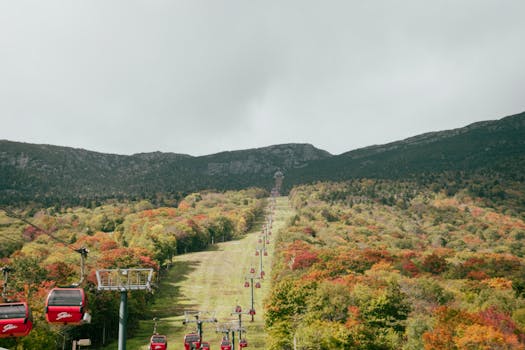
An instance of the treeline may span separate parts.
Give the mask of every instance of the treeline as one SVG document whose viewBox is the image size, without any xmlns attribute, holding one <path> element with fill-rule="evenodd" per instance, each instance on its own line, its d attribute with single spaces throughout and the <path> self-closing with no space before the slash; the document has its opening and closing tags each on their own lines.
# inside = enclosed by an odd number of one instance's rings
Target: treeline
<svg viewBox="0 0 525 350">
<path fill-rule="evenodd" d="M 234 239 L 247 232 L 264 208 L 266 192 L 256 189 L 249 189 L 245 191 L 217 193 L 207 192 L 191 194 L 180 201 L 177 207 L 157 207 L 148 201 L 106 204 L 92 209 L 79 207 L 41 210 L 28 217 L 33 223 L 49 232 L 55 237 L 69 246 L 59 243 L 48 235 L 0 213 L 0 261 L 2 266 L 10 266 L 14 271 L 10 276 L 8 294 L 11 300 L 25 300 L 31 305 L 36 326 L 27 337 L 16 339 L 0 339 L 0 345 L 9 348 L 18 345 L 25 349 L 55 349 L 58 329 L 45 323 L 44 304 L 48 291 L 55 286 L 69 285 L 79 280 L 80 258 L 71 248 L 86 247 L 89 251 L 87 262 L 87 282 L 84 287 L 88 297 L 88 309 L 93 318 L 92 323 L 76 327 L 60 327 L 64 336 L 69 339 L 90 338 L 96 347 L 117 338 L 119 293 L 98 292 L 95 273 L 97 269 L 146 267 L 154 269 L 158 279 L 162 274 L 163 269 L 169 265 L 173 255 L 205 249 L 215 242 Z M 147 306 L 153 296 L 145 292 L 134 292 L 129 295 L 128 333 L 132 335 L 140 319 L 151 318 Z"/>
<path fill-rule="evenodd" d="M 475 182 L 454 182 L 454 192 L 448 191 L 442 178 L 436 178 L 431 182 L 394 181 L 361 179 L 340 183 L 320 183 L 309 186 L 300 186 L 291 191 L 290 199 L 297 212 L 285 230 L 280 233 L 271 294 L 266 302 L 266 323 L 270 336 L 269 349 L 293 349 L 294 340 L 299 349 L 525 349 L 525 268 L 523 240 L 525 233 L 523 214 L 515 205 L 523 202 L 525 195 L 522 185 L 515 187 L 505 187 L 490 180 Z M 470 184 L 490 189 L 500 185 L 507 195 L 492 198 L 475 196 Z"/>
</svg>

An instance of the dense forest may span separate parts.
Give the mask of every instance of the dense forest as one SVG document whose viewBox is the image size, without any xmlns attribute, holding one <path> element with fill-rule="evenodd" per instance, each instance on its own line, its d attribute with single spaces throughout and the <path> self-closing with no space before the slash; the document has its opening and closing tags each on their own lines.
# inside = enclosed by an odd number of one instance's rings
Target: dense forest
<svg viewBox="0 0 525 350">
<path fill-rule="evenodd" d="M 278 233 L 270 294 L 264 304 L 269 349 L 293 349 L 294 342 L 299 349 L 525 349 L 525 183 L 519 179 L 512 179 L 489 173 L 444 172 L 424 175 L 403 180 L 356 179 L 343 182 L 322 182 L 294 187 L 288 198 L 296 213 L 285 228 Z M 36 328 L 25 338 L 0 340 L 0 346 L 12 347 L 16 343 L 25 348 L 54 349 L 59 341 L 58 330 L 68 339 L 90 337 L 96 347 L 117 337 L 119 294 L 96 291 L 95 269 L 125 267 L 152 267 L 160 279 L 175 255 L 205 249 L 211 244 L 240 237 L 252 226 L 264 207 L 268 193 L 257 188 L 234 192 L 195 192 L 168 206 L 155 205 L 148 201 L 108 201 L 92 208 L 55 206 L 45 209 L 19 209 L 17 213 L 50 233 L 52 237 L 16 219 L 0 213 L 0 263 L 14 268 L 8 287 L 9 299 L 28 300 L 33 310 Z M 67 285 L 79 279 L 79 255 L 69 248 L 89 248 L 86 290 L 93 322 L 79 327 L 55 327 L 45 322 L 43 310 L 46 294 L 54 286 Z M 153 317 L 148 312 L 156 293 L 137 292 L 130 295 L 128 329 L 131 336 L 141 320 Z"/>
<path fill-rule="evenodd" d="M 105 154 L 79 149 L 49 145 L 38 145 L 0 140 L 0 204 L 33 205 L 39 207 L 62 206 L 79 206 L 94 207 L 109 199 L 138 201 L 147 200 L 156 205 L 170 205 L 190 193 L 205 190 L 239 190 L 251 187 L 271 188 L 275 171 L 297 167 L 303 167 L 310 161 L 330 156 L 330 154 L 307 144 L 285 144 L 253 149 L 218 153 L 211 155 L 195 157 L 180 154 L 155 152 L 130 155 Z"/>
<path fill-rule="evenodd" d="M 156 205 L 170 205 L 191 192 L 206 190 L 238 190 L 250 187 L 272 188 L 273 174 L 278 170 L 284 171 L 286 178 L 283 189 L 285 194 L 296 185 L 326 181 L 342 181 L 355 178 L 385 178 L 399 180 L 429 174 L 448 172 L 457 172 L 497 174 L 507 179 L 524 179 L 525 157 L 525 112 L 497 120 L 481 122 L 457 129 L 428 133 L 384 145 L 372 146 L 334 155 L 308 144 L 285 144 L 195 157 L 181 154 L 156 152 L 127 155 L 104 154 L 80 149 L 47 145 L 38 145 L 0 140 L 0 204 L 33 205 L 37 207 L 64 206 L 79 206 L 94 207 L 108 199 L 139 201 L 145 199 Z"/>
<path fill-rule="evenodd" d="M 480 173 L 484 176 L 497 174 L 503 178 L 525 180 L 523 172 L 525 168 L 525 112 L 494 121 L 479 122 L 462 128 L 419 135 L 404 140 L 382 145 L 372 146 L 347 152 L 339 155 L 310 162 L 307 166 L 287 171 L 286 189 L 290 189 L 297 184 L 313 183 L 317 181 L 342 181 L 354 178 L 369 178 L 402 180 L 408 178 L 415 178 L 418 182 L 421 176 L 434 174 L 463 172 L 467 174 Z"/>
<path fill-rule="evenodd" d="M 508 181 L 496 178 L 472 176 L 468 177 L 460 173 L 447 173 L 412 181 L 359 179 L 336 183 L 328 182 L 299 186 L 290 191 L 290 201 L 297 212 L 286 229 L 280 232 L 271 294 L 266 301 L 266 324 L 270 339 L 270 349 L 294 349 L 302 349 L 525 349 L 525 210 L 525 189 L 523 181 Z"/>
<path fill-rule="evenodd" d="M 16 339 L 0 339 L 0 346 L 11 348 L 15 343 L 26 349 L 53 349 L 63 341 L 62 337 L 69 339 L 90 338 L 95 347 L 117 338 L 119 293 L 97 291 L 95 273 L 97 269 L 118 268 L 153 268 L 157 279 L 161 277 L 175 255 L 205 249 L 211 244 L 236 238 L 247 232 L 261 214 L 267 193 L 256 188 L 241 191 L 220 193 L 204 192 L 190 194 L 178 202 L 176 206 L 164 207 L 153 206 L 149 201 L 129 202 L 109 202 L 91 209 L 83 207 L 53 208 L 35 211 L 20 211 L 16 213 L 48 233 L 42 232 L 34 227 L 0 213 L 0 266 L 8 266 L 14 270 L 9 277 L 7 296 L 10 300 L 25 300 L 31 305 L 35 326 L 28 336 Z M 80 256 L 72 249 L 84 247 L 89 250 L 87 261 L 87 283 L 83 286 L 88 295 L 88 309 L 93 318 L 91 323 L 76 327 L 50 326 L 44 319 L 44 302 L 49 290 L 55 286 L 65 286 L 79 280 Z M 149 319 L 148 306 L 154 299 L 154 293 L 130 292 L 128 307 L 128 332 L 131 336 L 140 319 Z"/>
<path fill-rule="evenodd" d="M 276 170 L 285 171 L 283 189 L 296 213 L 277 237 L 271 292 L 265 302 L 265 319 L 269 349 L 301 349 L 525 349 L 525 113 L 493 121 L 477 123 L 464 128 L 422 135 L 385 145 L 369 147 L 335 156 L 306 144 L 291 144 L 198 157 L 169 153 L 151 153 L 128 156 L 110 155 L 62 147 L 0 141 L 0 204 L 8 210 L 0 212 L 0 265 L 12 268 L 5 299 L 29 301 L 36 324 L 30 335 L 17 339 L 0 339 L 0 346 L 30 349 L 54 349 L 59 340 L 89 337 L 97 347 L 117 337 L 119 293 L 97 292 L 95 270 L 106 268 L 152 267 L 158 281 L 168 269 L 175 255 L 207 249 L 211 244 L 244 236 L 262 214 L 268 194 Z M 86 285 L 92 324 L 59 328 L 45 323 L 44 304 L 47 292 L 55 286 L 65 286 L 79 280 L 79 255 L 73 249 L 88 248 Z M 130 295 L 128 330 L 132 336 L 140 319 L 151 318 L 148 309 L 155 299 L 155 293 L 138 292 Z"/>
</svg>

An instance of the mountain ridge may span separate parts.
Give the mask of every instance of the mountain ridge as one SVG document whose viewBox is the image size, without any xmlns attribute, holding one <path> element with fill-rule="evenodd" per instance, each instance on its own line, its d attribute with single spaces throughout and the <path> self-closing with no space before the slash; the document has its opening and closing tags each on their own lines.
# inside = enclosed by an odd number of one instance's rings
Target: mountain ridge
<svg viewBox="0 0 525 350">
<path fill-rule="evenodd" d="M 419 174 L 431 172 L 458 171 L 479 171 L 485 169 L 490 169 L 516 176 L 518 172 L 525 171 L 525 112 L 496 120 L 473 123 L 463 128 L 427 133 L 383 145 L 371 146 L 343 153 L 328 160 L 315 161 L 299 173 L 292 171 L 291 177 L 295 180 L 289 186 L 301 183 L 309 183 L 322 180 L 338 181 L 356 177 L 393 178 L 408 177 Z"/>
<path fill-rule="evenodd" d="M 310 161 L 332 156 L 327 152 L 316 148 L 309 144 L 291 143 L 244 150 L 226 151 L 204 156 L 193 156 L 175 153 L 152 152 L 129 155 L 108 154 L 76 148 L 47 145 L 23 143 L 0 139 L 0 199 L 7 203 L 21 201 L 43 201 L 51 203 L 54 199 L 78 197 L 82 198 L 82 202 L 95 198 L 140 198 L 154 196 L 158 193 L 168 193 L 171 197 L 180 192 L 189 192 L 201 189 L 233 189 L 253 186 L 270 187 L 274 171 L 304 166 Z M 225 178 L 232 177 L 229 182 L 225 185 Z"/>
<path fill-rule="evenodd" d="M 137 199 L 144 198 L 175 197 L 179 194 L 208 189 L 223 190 L 257 187 L 272 188 L 274 171 L 281 170 L 286 174 L 285 191 L 297 184 L 329 180 L 336 181 L 359 177 L 385 178 L 402 177 L 425 172 L 462 171 L 473 171 L 489 167 L 500 172 L 518 172 L 523 170 L 525 162 L 525 112 L 500 119 L 473 123 L 461 128 L 426 133 L 382 145 L 374 145 L 334 155 L 307 143 L 290 143 L 240 150 L 226 151 L 200 156 L 167 152 L 148 152 L 129 155 L 108 154 L 77 148 L 0 140 L 0 201 L 6 204 L 32 201 L 49 203 L 58 202 L 88 202 L 94 199 L 122 198 Z"/>
<path fill-rule="evenodd" d="M 340 155 L 350 155 L 359 152 L 375 150 L 385 148 L 389 146 L 394 146 L 406 144 L 429 143 L 435 141 L 440 137 L 453 137 L 479 128 L 488 127 L 502 123 L 512 122 L 517 121 L 523 127 L 525 123 L 525 119 L 521 117 L 525 115 L 525 111 L 520 113 L 504 117 L 500 119 L 491 120 L 474 122 L 463 127 L 456 128 L 438 131 L 428 132 L 410 137 L 400 140 L 387 143 L 386 144 L 372 145 L 341 153 Z"/>
</svg>

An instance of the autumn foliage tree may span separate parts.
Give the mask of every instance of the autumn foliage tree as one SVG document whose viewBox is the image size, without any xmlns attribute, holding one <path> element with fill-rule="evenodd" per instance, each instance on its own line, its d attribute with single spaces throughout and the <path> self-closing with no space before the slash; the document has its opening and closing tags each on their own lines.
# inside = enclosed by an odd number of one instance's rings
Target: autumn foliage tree
<svg viewBox="0 0 525 350">
<path fill-rule="evenodd" d="M 290 193 L 290 202 L 297 211 L 286 228 L 280 232 L 272 278 L 274 282 L 266 307 L 268 311 L 267 325 L 272 345 L 290 348 L 289 340 L 295 333 L 299 348 L 334 349 L 397 349 L 410 350 L 431 349 L 522 349 L 525 343 L 525 250 L 521 242 L 525 235 L 523 218 L 515 198 L 525 198 L 525 186 L 508 190 L 517 196 L 512 200 L 498 199 L 497 203 L 474 197 L 468 186 L 478 187 L 484 180 L 477 177 L 477 184 L 463 182 L 458 174 L 448 174 L 443 177 L 429 176 L 424 182 L 357 179 L 344 182 L 330 182 L 296 186 Z M 287 306 L 279 309 L 279 303 Z"/>
<path fill-rule="evenodd" d="M 117 336 L 118 320 L 119 294 L 98 292 L 96 286 L 96 270 L 107 268 L 153 268 L 156 274 L 161 266 L 167 267 L 174 255 L 203 249 L 220 240 L 227 240 L 242 236 L 262 213 L 264 202 L 261 189 L 246 189 L 248 190 L 219 193 L 210 192 L 190 194 L 180 202 L 179 207 L 158 207 L 145 200 L 137 202 L 122 202 L 112 201 L 99 205 L 92 205 L 88 208 L 62 208 L 58 206 L 46 210 L 27 212 L 27 219 L 53 234 L 56 240 L 33 227 L 0 216 L 0 233 L 12 232 L 13 239 L 18 236 L 17 243 L 9 246 L 0 245 L 0 256 L 3 265 L 9 265 L 14 269 L 9 284 L 12 299 L 28 301 L 32 308 L 36 326 L 30 334 L 17 342 L 26 349 L 55 349 L 55 335 L 44 319 L 44 303 L 49 290 L 57 285 L 66 286 L 80 280 L 80 257 L 73 249 L 83 247 L 90 250 L 86 262 L 87 277 L 83 284 L 88 300 L 88 309 L 93 318 L 91 323 L 68 329 L 66 336 L 72 338 L 90 338 L 95 346 L 100 346 L 103 339 L 113 339 Z M 151 318 L 148 308 L 153 296 L 145 292 L 130 293 L 128 304 L 128 334 L 132 335 L 137 328 L 140 319 Z M 0 339 L 0 346 L 14 347 L 13 340 Z"/>
</svg>

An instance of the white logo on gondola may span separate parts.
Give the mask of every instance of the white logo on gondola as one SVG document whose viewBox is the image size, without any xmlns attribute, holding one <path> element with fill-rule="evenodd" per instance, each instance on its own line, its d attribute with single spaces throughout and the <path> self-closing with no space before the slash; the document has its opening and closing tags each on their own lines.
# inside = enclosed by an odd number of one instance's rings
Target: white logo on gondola
<svg viewBox="0 0 525 350">
<path fill-rule="evenodd" d="M 2 333 L 4 333 L 10 330 L 18 328 L 19 327 L 13 324 L 6 324 L 3 328 Z"/>
<path fill-rule="evenodd" d="M 66 318 L 71 318 L 73 315 L 67 312 L 61 312 L 57 314 L 57 316 L 56 320 L 60 320 Z"/>
</svg>

